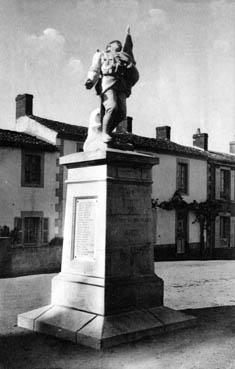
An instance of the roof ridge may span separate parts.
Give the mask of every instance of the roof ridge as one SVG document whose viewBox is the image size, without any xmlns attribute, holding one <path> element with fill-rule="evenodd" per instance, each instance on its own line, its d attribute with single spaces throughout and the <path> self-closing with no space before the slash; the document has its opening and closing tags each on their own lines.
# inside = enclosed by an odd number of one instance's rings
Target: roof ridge
<svg viewBox="0 0 235 369">
<path fill-rule="evenodd" d="M 148 147 L 151 149 L 148 151 L 155 150 L 160 150 L 176 152 L 187 155 L 196 155 L 202 158 L 207 158 L 208 156 L 207 152 L 198 149 L 194 147 L 179 144 L 173 141 L 164 139 L 147 137 L 133 134 L 129 133 L 126 134 L 126 139 L 130 138 L 133 144 L 137 146 L 144 146 L 148 143 L 153 145 L 153 147 Z M 120 138 L 124 138 L 121 133 L 119 134 L 115 134 Z"/>
<path fill-rule="evenodd" d="M 55 145 L 37 137 L 27 133 L 13 130 L 5 129 L 0 128 L 0 146 L 19 147 L 26 147 L 46 149 L 50 151 L 56 151 L 57 149 L 56 145 Z"/>
<path fill-rule="evenodd" d="M 36 118 L 35 120 L 38 119 L 49 122 L 60 124 L 66 125 L 74 127 L 84 128 L 89 129 L 87 128 L 89 127 L 85 126 L 74 124 L 69 123 L 60 121 L 58 120 L 51 119 L 43 117 L 40 117 L 33 114 L 29 115 L 28 116 L 28 117 L 33 119 Z"/>
</svg>

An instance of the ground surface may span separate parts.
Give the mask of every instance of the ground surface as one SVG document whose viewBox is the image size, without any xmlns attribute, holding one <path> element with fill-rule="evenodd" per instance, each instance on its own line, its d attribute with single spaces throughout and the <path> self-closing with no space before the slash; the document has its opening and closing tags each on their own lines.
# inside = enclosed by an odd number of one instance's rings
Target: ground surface
<svg viewBox="0 0 235 369">
<path fill-rule="evenodd" d="M 165 280 L 165 305 L 177 309 L 187 309 L 199 318 L 197 327 L 159 336 L 149 338 L 133 343 L 116 347 L 105 352 L 99 352 L 50 337 L 32 333 L 16 327 L 16 314 L 50 303 L 50 281 L 53 275 L 42 275 L 0 280 L 0 369 L 122 369 L 212 369 L 235 369 L 235 261 L 187 261 L 185 262 L 166 262 L 156 263 L 156 273 Z"/>
</svg>

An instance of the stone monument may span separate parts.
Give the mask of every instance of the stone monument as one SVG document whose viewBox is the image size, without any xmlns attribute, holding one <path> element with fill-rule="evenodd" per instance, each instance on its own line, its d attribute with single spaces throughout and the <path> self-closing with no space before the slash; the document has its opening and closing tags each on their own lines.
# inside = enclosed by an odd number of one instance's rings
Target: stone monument
<svg viewBox="0 0 235 369">
<path fill-rule="evenodd" d="M 152 215 L 151 202 L 152 166 L 158 164 L 158 158 L 128 150 L 120 150 L 115 147 L 115 140 L 111 138 L 114 116 L 108 116 L 108 124 L 103 125 L 102 114 L 96 110 L 91 114 L 88 138 L 84 145 L 84 152 L 71 154 L 60 159 L 60 164 L 66 166 L 68 170 L 62 263 L 61 271 L 52 281 L 52 289 L 51 304 L 19 315 L 17 325 L 31 330 L 51 335 L 98 349 L 102 349 L 121 343 L 139 339 L 143 337 L 194 324 L 195 318 L 163 306 L 163 282 L 154 272 L 152 236 Z"/>
<path fill-rule="evenodd" d="M 60 163 L 68 168 L 67 191 L 62 266 L 61 273 L 52 279 L 52 296 L 51 305 L 18 315 L 18 326 L 48 334 L 99 349 L 140 338 L 147 335 L 159 334 L 167 330 L 187 326 L 194 323 L 194 318 L 163 306 L 163 281 L 155 275 L 152 244 L 151 189 L 152 182 L 151 169 L 158 161 L 156 157 L 110 148 L 88 152 L 71 154 L 61 158 Z"/>
</svg>

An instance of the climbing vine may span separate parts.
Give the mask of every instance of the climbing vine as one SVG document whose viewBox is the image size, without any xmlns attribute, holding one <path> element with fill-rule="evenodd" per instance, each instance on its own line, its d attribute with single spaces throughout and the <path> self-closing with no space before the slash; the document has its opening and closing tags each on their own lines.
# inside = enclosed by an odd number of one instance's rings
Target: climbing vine
<svg viewBox="0 0 235 369">
<path fill-rule="evenodd" d="M 211 223 L 214 219 L 219 213 L 222 209 L 221 203 L 216 200 L 207 199 L 206 201 L 200 202 L 194 200 L 193 202 L 189 203 L 184 200 L 180 192 L 181 191 L 176 190 L 174 194 L 168 201 L 164 201 L 159 203 L 159 199 L 152 199 L 152 209 L 160 208 L 168 211 L 173 210 L 177 211 L 181 210 L 189 212 L 190 211 L 195 214 L 195 219 L 192 223 L 199 223 L 200 227 L 200 240 L 201 254 L 202 256 L 205 248 L 204 235 L 204 230 L 209 230 Z"/>
</svg>

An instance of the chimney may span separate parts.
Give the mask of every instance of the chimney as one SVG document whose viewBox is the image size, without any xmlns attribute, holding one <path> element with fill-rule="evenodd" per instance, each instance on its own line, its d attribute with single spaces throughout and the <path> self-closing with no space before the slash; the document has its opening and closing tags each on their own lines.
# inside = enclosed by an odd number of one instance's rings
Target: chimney
<svg viewBox="0 0 235 369">
<path fill-rule="evenodd" d="M 23 94 L 21 95 L 17 95 L 16 99 L 16 119 L 26 115 L 32 115 L 33 113 L 33 95 L 29 94 Z"/>
<path fill-rule="evenodd" d="M 231 154 L 235 154 L 235 141 L 232 141 L 229 143 L 230 147 L 230 152 Z"/>
<path fill-rule="evenodd" d="M 132 133 L 132 124 L 133 118 L 128 116 L 126 116 L 128 117 L 121 122 L 119 124 L 117 127 L 116 132 L 119 133 L 126 133 L 124 132 Z"/>
<path fill-rule="evenodd" d="M 201 133 L 200 128 L 198 128 L 196 134 L 193 135 L 193 146 L 199 147 L 200 148 L 206 151 L 208 151 L 208 134 L 206 133 Z"/>
<path fill-rule="evenodd" d="M 161 139 L 170 140 L 171 136 L 171 127 L 169 126 L 158 126 L 160 127 L 156 127 L 156 137 L 157 139 Z"/>
</svg>

